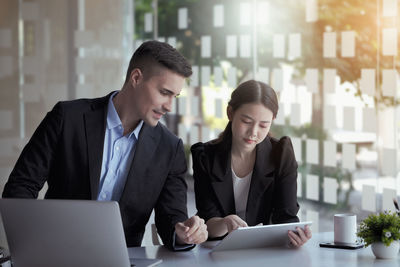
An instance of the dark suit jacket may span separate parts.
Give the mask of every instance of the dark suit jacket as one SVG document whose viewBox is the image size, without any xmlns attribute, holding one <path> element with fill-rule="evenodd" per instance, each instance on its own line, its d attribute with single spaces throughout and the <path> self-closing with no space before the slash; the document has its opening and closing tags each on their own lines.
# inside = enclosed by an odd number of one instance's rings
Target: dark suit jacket
<svg viewBox="0 0 400 267">
<path fill-rule="evenodd" d="M 97 199 L 101 169 L 107 112 L 107 106 L 110 95 L 101 98 L 77 100 L 57 103 L 53 109 L 45 117 L 22 152 L 11 174 L 3 192 L 3 197 L 36 198 L 44 183 L 48 181 L 48 189 L 45 197 L 53 199 Z M 171 248 L 173 243 L 174 225 L 187 219 L 186 196 L 187 187 L 184 178 L 187 168 L 183 148 L 182 141 L 159 123 L 155 128 L 144 123 L 136 147 L 135 155 L 131 165 L 124 190 L 119 202 L 125 235 L 128 246 L 140 246 L 143 236 L 146 224 L 154 207 L 155 209 L 155 219 L 158 231 L 165 245 Z"/>
<path fill-rule="evenodd" d="M 287 136 L 279 140 L 268 137 L 265 140 L 256 146 L 256 159 L 250 186 L 246 211 L 246 220 L 248 225 L 251 226 L 261 223 L 265 224 L 276 223 L 296 222 L 299 221 L 297 214 L 299 207 L 297 201 L 297 164 L 291 142 Z M 213 144 L 209 142 L 207 143 L 198 143 L 192 146 L 191 150 L 193 158 L 194 182 L 196 205 L 198 211 L 198 215 L 206 221 L 213 217 L 223 217 L 236 213 L 233 191 L 231 164 L 231 144 Z"/>
</svg>

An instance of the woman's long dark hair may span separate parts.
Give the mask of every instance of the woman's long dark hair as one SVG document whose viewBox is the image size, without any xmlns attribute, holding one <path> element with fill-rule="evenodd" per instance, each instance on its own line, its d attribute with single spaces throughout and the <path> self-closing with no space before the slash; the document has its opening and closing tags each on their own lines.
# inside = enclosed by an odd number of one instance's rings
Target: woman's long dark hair
<svg viewBox="0 0 400 267">
<path fill-rule="evenodd" d="M 262 82 L 253 80 L 249 80 L 241 84 L 233 91 L 231 95 L 231 99 L 228 104 L 232 109 L 232 111 L 235 111 L 245 104 L 252 103 L 260 103 L 273 112 L 273 119 L 275 119 L 279 108 L 277 96 L 274 90 L 268 85 Z M 219 135 L 217 139 L 213 140 L 212 143 L 223 143 L 229 146 L 232 140 L 232 123 L 230 120 L 223 132 Z"/>
</svg>

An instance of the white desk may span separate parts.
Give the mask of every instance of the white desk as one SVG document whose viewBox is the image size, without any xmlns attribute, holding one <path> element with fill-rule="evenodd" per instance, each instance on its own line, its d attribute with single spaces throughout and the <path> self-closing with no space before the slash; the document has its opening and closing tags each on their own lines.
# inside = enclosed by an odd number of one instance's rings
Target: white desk
<svg viewBox="0 0 400 267">
<path fill-rule="evenodd" d="M 217 241 L 209 242 L 199 246 L 196 246 L 193 250 L 184 252 L 172 252 L 161 246 L 129 248 L 129 253 L 130 257 L 148 258 L 158 258 L 164 260 L 159 266 L 227 266 L 231 267 L 238 266 L 273 266 L 284 267 L 288 266 L 293 267 L 306 267 L 313 266 L 317 267 L 334 266 L 345 267 L 360 266 L 364 267 L 373 266 L 386 266 L 395 267 L 400 266 L 400 256 L 393 260 L 377 260 L 373 254 L 370 247 L 354 250 L 350 250 L 327 248 L 319 248 L 319 242 L 328 242 L 333 240 L 333 232 L 314 234 L 311 240 L 300 249 L 270 248 L 231 251 L 211 253 L 211 247 L 215 245 Z"/>
</svg>

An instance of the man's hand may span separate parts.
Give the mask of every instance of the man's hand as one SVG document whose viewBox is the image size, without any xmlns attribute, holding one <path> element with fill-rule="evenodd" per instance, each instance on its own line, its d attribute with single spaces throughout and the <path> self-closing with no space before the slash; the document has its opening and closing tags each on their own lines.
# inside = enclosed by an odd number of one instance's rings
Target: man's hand
<svg viewBox="0 0 400 267">
<path fill-rule="evenodd" d="M 297 232 L 298 233 L 296 233 L 292 231 L 288 231 L 288 236 L 292 247 L 298 248 L 305 244 L 312 236 L 311 229 L 310 229 L 307 224 L 304 229 L 304 230 L 298 227 L 296 228 Z"/>
<path fill-rule="evenodd" d="M 180 222 L 175 225 L 175 231 L 177 238 L 177 244 L 199 244 L 207 240 L 208 236 L 207 226 L 204 221 L 204 220 L 197 216 L 192 216 L 192 217 L 183 222 Z"/>
<path fill-rule="evenodd" d="M 235 230 L 240 227 L 246 227 L 248 226 L 247 223 L 238 216 L 234 214 L 230 215 L 229 215 L 223 218 L 223 220 L 226 225 L 228 233 L 233 232 L 231 231 Z"/>
</svg>

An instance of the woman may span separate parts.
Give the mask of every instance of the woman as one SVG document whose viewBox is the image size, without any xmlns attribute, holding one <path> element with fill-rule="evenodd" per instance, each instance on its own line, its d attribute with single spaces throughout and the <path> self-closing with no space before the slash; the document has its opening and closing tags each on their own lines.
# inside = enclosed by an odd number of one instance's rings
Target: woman
<svg viewBox="0 0 400 267">
<path fill-rule="evenodd" d="M 279 140 L 268 135 L 272 122 L 276 117 L 278 109 L 277 97 L 273 89 L 266 84 L 258 81 L 251 80 L 241 84 L 233 91 L 227 110 L 229 122 L 225 129 L 216 140 L 205 143 L 197 143 L 191 147 L 193 160 L 195 196 L 198 215 L 205 220 L 210 238 L 222 237 L 239 227 L 252 226 L 260 224 L 299 222 L 297 215 L 299 208 L 296 195 L 297 191 L 297 166 L 291 142 L 288 137 L 284 137 Z M 292 231 L 287 232 L 291 246 L 300 247 L 311 238 L 311 232 L 309 228 L 297 229 L 297 234 Z"/>
</svg>

